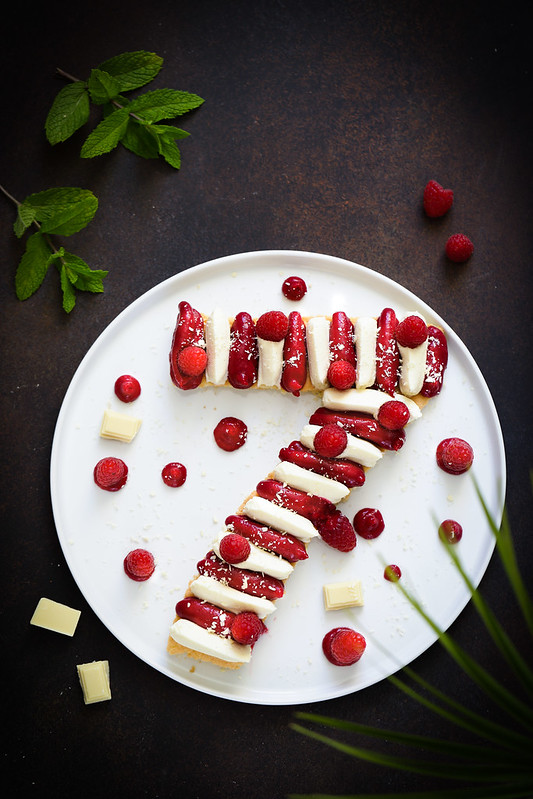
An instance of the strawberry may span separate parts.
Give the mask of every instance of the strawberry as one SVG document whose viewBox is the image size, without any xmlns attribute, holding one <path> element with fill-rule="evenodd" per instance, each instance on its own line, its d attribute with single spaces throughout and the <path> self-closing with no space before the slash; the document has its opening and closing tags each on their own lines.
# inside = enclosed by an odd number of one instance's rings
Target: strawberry
<svg viewBox="0 0 533 799">
<path fill-rule="evenodd" d="M 126 482 L 128 474 L 128 468 L 125 462 L 118 458 L 114 457 L 107 457 L 100 460 L 94 468 L 93 474 L 95 483 L 102 489 L 112 492 L 117 491 L 123 487 Z"/>
<path fill-rule="evenodd" d="M 358 661 L 364 653 L 366 646 L 365 638 L 361 634 L 350 628 L 346 627 L 339 627 L 331 630 L 325 635 L 322 644 L 324 654 L 331 663 L 338 666 L 345 666 L 352 665 Z"/>
<path fill-rule="evenodd" d="M 445 253 L 449 260 L 456 263 L 463 263 L 469 260 L 474 251 L 474 246 L 471 240 L 464 234 L 455 234 L 450 236 L 445 245 Z"/>
<path fill-rule="evenodd" d="M 396 339 L 399 345 L 408 348 L 414 348 L 422 344 L 428 337 L 428 329 L 424 320 L 416 314 L 412 314 L 401 321 L 398 325 L 396 332 Z"/>
<path fill-rule="evenodd" d="M 333 479 L 349 488 L 363 485 L 365 481 L 365 471 L 361 466 L 352 461 L 337 458 L 333 459 L 325 458 L 306 448 L 298 441 L 292 441 L 288 447 L 282 448 L 279 452 L 279 460 L 290 462 L 316 473 Z"/>
<path fill-rule="evenodd" d="M 186 619 L 216 634 L 227 634 L 236 615 L 236 614 L 206 602 L 195 597 L 187 597 L 177 602 L 176 607 L 176 615 L 181 618 Z"/>
<path fill-rule="evenodd" d="M 378 422 L 384 427 L 389 430 L 398 430 L 403 428 L 408 422 L 410 417 L 410 413 L 404 402 L 397 400 L 393 400 L 383 403 L 378 412 Z"/>
<path fill-rule="evenodd" d="M 282 292 L 285 297 L 290 300 L 295 301 L 301 300 L 307 291 L 307 286 L 304 280 L 297 276 L 290 276 L 282 283 Z"/>
<path fill-rule="evenodd" d="M 249 541 L 241 535 L 234 533 L 229 533 L 220 540 L 220 555 L 227 563 L 234 564 L 243 562 L 249 557 L 251 549 Z"/>
<path fill-rule="evenodd" d="M 181 350 L 177 358 L 177 366 L 181 374 L 190 377 L 198 377 L 203 374 L 207 365 L 207 355 L 204 348 L 196 345 L 190 345 Z"/>
<path fill-rule="evenodd" d="M 258 639 L 267 629 L 261 619 L 254 613 L 250 611 L 244 611 L 237 614 L 231 625 L 230 631 L 233 639 L 238 643 L 244 645 L 253 645 Z"/>
<path fill-rule="evenodd" d="M 284 593 L 284 585 L 282 581 L 270 576 L 231 565 L 218 558 L 212 549 L 207 556 L 196 564 L 199 574 L 210 576 L 231 587 L 250 595 L 274 599 L 282 597 Z"/>
<path fill-rule="evenodd" d="M 170 462 L 163 467 L 161 474 L 163 482 L 168 486 L 173 488 L 182 486 L 185 482 L 187 477 L 187 469 L 183 464 L 176 462 Z"/>
<path fill-rule="evenodd" d="M 454 196 L 452 190 L 443 188 L 439 183 L 434 180 L 430 180 L 425 187 L 423 197 L 423 205 L 426 215 L 432 218 L 440 217 L 447 213 L 453 203 Z"/>
<path fill-rule="evenodd" d="M 317 527 L 320 534 L 325 543 L 341 552 L 347 552 L 353 550 L 357 544 L 356 539 L 355 532 L 347 517 L 343 515 L 340 511 L 336 511 L 318 524 Z"/>
<path fill-rule="evenodd" d="M 155 562 L 152 554 L 144 549 L 139 548 L 129 552 L 124 559 L 123 563 L 125 572 L 132 580 L 139 581 L 145 581 L 152 575 L 155 569 Z"/>
<path fill-rule="evenodd" d="M 286 337 L 288 330 L 288 318 L 282 311 L 269 311 L 260 316 L 256 323 L 256 330 L 257 336 L 265 340 L 277 342 L 281 341 Z"/>
<path fill-rule="evenodd" d="M 472 447 L 463 439 L 456 437 L 451 437 L 440 442 L 436 451 L 436 457 L 438 466 L 444 471 L 450 474 L 458 475 L 468 471 L 472 465 L 474 457 L 474 453 Z"/>
<path fill-rule="evenodd" d="M 324 457 L 337 457 L 343 452 L 347 444 L 347 434 L 345 430 L 336 424 L 326 424 L 316 433 L 313 444 L 314 448 L 318 454 Z"/>
<path fill-rule="evenodd" d="M 352 387 L 354 385 L 356 377 L 356 369 L 352 364 L 345 360 L 339 360 L 330 364 L 327 374 L 327 378 L 331 386 L 338 390 L 345 390 Z"/>
<path fill-rule="evenodd" d="M 229 529 L 242 535 L 261 548 L 279 555 L 292 563 L 298 561 L 308 559 L 308 554 L 304 543 L 290 534 L 278 532 L 267 526 L 258 523 L 245 516 L 231 515 L 225 519 L 225 524 Z"/>
</svg>

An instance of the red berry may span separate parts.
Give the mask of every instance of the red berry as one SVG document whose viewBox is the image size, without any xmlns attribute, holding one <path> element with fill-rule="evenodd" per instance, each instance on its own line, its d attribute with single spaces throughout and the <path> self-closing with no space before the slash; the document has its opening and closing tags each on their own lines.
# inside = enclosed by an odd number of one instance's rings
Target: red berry
<svg viewBox="0 0 533 799">
<path fill-rule="evenodd" d="M 220 448 L 226 451 L 233 451 L 243 446 L 247 437 L 247 425 L 240 419 L 233 417 L 224 417 L 216 426 L 214 430 L 214 437 L 217 444 Z"/>
<path fill-rule="evenodd" d="M 472 242 L 465 234 L 453 234 L 447 241 L 445 247 L 445 253 L 449 260 L 456 263 L 463 263 L 469 260 L 475 250 Z"/>
<path fill-rule="evenodd" d="M 114 388 L 115 394 L 122 402 L 127 403 L 132 402 L 138 398 L 141 392 L 141 387 L 139 381 L 134 377 L 130 375 L 122 375 L 115 380 Z"/>
<path fill-rule="evenodd" d="M 338 390 L 345 390 L 352 387 L 354 385 L 356 378 L 356 371 L 354 366 L 346 360 L 337 360 L 330 364 L 327 375 L 327 379 L 332 387 Z"/>
<path fill-rule="evenodd" d="M 331 630 L 324 636 L 322 644 L 323 651 L 327 659 L 333 664 L 339 666 L 347 666 L 356 663 L 364 653 L 366 646 L 365 638 L 361 634 L 350 628 L 346 627 L 339 627 Z"/>
<path fill-rule="evenodd" d="M 282 283 L 282 292 L 285 297 L 290 300 L 297 301 L 301 300 L 308 290 L 305 282 L 302 278 L 295 276 L 290 276 Z"/>
<path fill-rule="evenodd" d="M 278 342 L 283 340 L 287 335 L 289 323 L 288 318 L 282 311 L 269 311 L 260 316 L 256 323 L 256 333 L 258 337 L 270 341 Z"/>
<path fill-rule="evenodd" d="M 368 508 L 362 508 L 355 514 L 353 523 L 356 533 L 366 540 L 371 540 L 377 538 L 383 531 L 385 526 L 382 514 L 378 509 Z"/>
<path fill-rule="evenodd" d="M 460 523 L 451 519 L 445 519 L 438 528 L 438 533 L 441 540 L 450 544 L 458 543 L 462 539 L 463 530 Z"/>
<path fill-rule="evenodd" d="M 135 549 L 127 554 L 123 563 L 126 574 L 132 579 L 136 581 L 145 581 L 153 574 L 155 567 L 155 563 L 153 555 L 145 549 Z"/>
<path fill-rule="evenodd" d="M 465 440 L 456 437 L 452 437 L 443 440 L 439 444 L 436 451 L 436 458 L 438 466 L 444 471 L 450 474 L 461 474 L 469 470 L 472 465 L 474 457 L 474 453 L 472 447 Z"/>
<path fill-rule="evenodd" d="M 94 468 L 93 474 L 95 483 L 102 489 L 112 492 L 117 491 L 123 487 L 127 480 L 128 472 L 128 468 L 124 461 L 115 457 L 107 457 L 100 460 Z"/>
<path fill-rule="evenodd" d="M 410 413 L 405 403 L 399 400 L 393 400 L 383 403 L 378 412 L 378 422 L 385 428 L 389 430 L 398 430 L 403 428 L 408 422 L 410 417 Z"/>
<path fill-rule="evenodd" d="M 341 552 L 347 552 L 353 550 L 356 545 L 356 538 L 354 530 L 347 517 L 337 510 L 323 520 L 317 523 L 318 530 L 325 543 Z"/>
<path fill-rule="evenodd" d="M 183 348 L 180 352 L 177 359 L 177 367 L 181 374 L 190 377 L 198 377 L 203 374 L 207 365 L 207 355 L 205 350 L 201 347 L 197 345 L 191 345 Z"/>
<path fill-rule="evenodd" d="M 428 329 L 426 323 L 420 316 L 414 314 L 407 317 L 398 324 L 396 331 L 396 338 L 399 345 L 409 348 L 414 348 L 422 344 L 428 337 Z"/>
<path fill-rule="evenodd" d="M 232 564 L 240 563 L 244 561 L 249 557 L 251 549 L 250 542 L 244 537 L 236 533 L 229 533 L 220 540 L 220 555 L 227 563 Z"/>
<path fill-rule="evenodd" d="M 425 187 L 423 197 L 423 202 L 424 210 L 427 216 L 434 218 L 443 216 L 452 206 L 454 197 L 452 189 L 444 189 L 439 183 L 434 180 L 430 180 Z"/>
<path fill-rule="evenodd" d="M 186 468 L 183 464 L 176 462 L 171 462 L 166 464 L 162 471 L 162 479 L 165 484 L 171 487 L 179 487 L 184 484 L 187 476 L 187 472 Z"/>
<path fill-rule="evenodd" d="M 250 611 L 244 611 L 237 614 L 230 627 L 231 636 L 237 643 L 245 645 L 253 645 L 266 630 L 265 626 L 261 619 L 254 613 Z"/>
<path fill-rule="evenodd" d="M 391 565 L 386 566 L 384 571 L 384 575 L 383 575 L 385 579 L 391 582 L 397 582 L 401 577 L 401 568 L 394 564 L 389 564 Z"/>
<path fill-rule="evenodd" d="M 328 424 L 321 427 L 314 437 L 314 448 L 318 454 L 324 457 L 337 457 L 343 452 L 347 444 L 347 432 L 337 424 Z"/>
</svg>

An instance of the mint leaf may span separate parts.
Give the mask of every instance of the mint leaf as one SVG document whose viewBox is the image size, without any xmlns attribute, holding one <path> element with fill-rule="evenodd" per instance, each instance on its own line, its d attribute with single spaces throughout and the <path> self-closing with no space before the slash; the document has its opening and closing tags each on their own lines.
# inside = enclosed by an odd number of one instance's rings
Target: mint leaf
<svg viewBox="0 0 533 799">
<path fill-rule="evenodd" d="M 153 123 L 179 116 L 200 106 L 205 101 L 198 96 L 187 92 L 169 89 L 161 89 L 148 92 L 131 101 L 128 112 L 138 114 L 145 121 Z"/>
<path fill-rule="evenodd" d="M 115 111 L 103 119 L 87 138 L 82 147 L 80 154 L 82 158 L 91 158 L 111 151 L 118 143 L 124 134 L 127 128 L 129 111 L 127 108 L 122 108 Z"/>
<path fill-rule="evenodd" d="M 98 207 L 98 200 L 91 191 L 72 187 L 61 188 L 60 187 L 29 195 L 19 207 L 18 216 L 22 221 L 30 220 L 30 224 L 35 220 L 41 222 L 41 229 L 43 233 L 51 233 L 68 236 L 84 228 L 94 216 Z"/>
<path fill-rule="evenodd" d="M 62 305 L 65 312 L 70 313 L 74 307 L 76 300 L 74 288 L 68 277 L 66 266 L 62 265 L 60 269 L 60 282 L 62 291 L 63 299 Z"/>
<path fill-rule="evenodd" d="M 151 126 L 139 124 L 138 122 L 130 118 L 126 131 L 121 140 L 121 144 L 135 154 L 146 159 L 153 159 L 159 157 L 159 150 L 157 140 L 151 133 Z"/>
<path fill-rule="evenodd" d="M 179 150 L 174 141 L 170 141 L 162 137 L 159 140 L 159 150 L 160 154 L 168 164 L 177 169 L 179 169 L 181 164 L 181 155 Z"/>
<path fill-rule="evenodd" d="M 103 278 L 108 275 L 108 270 L 92 270 L 84 260 L 70 252 L 64 251 L 62 258 L 66 274 L 69 280 L 77 289 L 94 293 L 100 293 L 104 291 L 103 282 Z"/>
<path fill-rule="evenodd" d="M 15 235 L 19 238 L 23 235 L 25 230 L 36 220 L 35 209 L 28 205 L 20 204 L 17 211 L 17 217 L 14 224 L 14 229 Z"/>
<path fill-rule="evenodd" d="M 52 258 L 52 253 L 44 237 L 40 232 L 36 232 L 29 237 L 26 244 L 26 249 L 18 266 L 15 278 L 15 285 L 16 295 L 19 300 L 24 300 L 28 298 L 39 288 L 43 281 Z"/>
<path fill-rule="evenodd" d="M 87 84 L 91 99 L 96 105 L 102 105 L 117 97 L 120 93 L 120 87 L 118 81 L 106 72 L 99 69 L 93 69 L 91 73 Z"/>
<path fill-rule="evenodd" d="M 46 136 L 50 144 L 54 145 L 67 139 L 88 121 L 90 109 L 89 98 L 85 82 L 77 81 L 62 88 L 56 97 L 48 114 L 45 124 Z"/>
<path fill-rule="evenodd" d="M 162 67 L 163 59 L 154 53 L 143 51 L 134 51 L 125 53 L 110 59 L 99 65 L 99 69 L 114 77 L 121 91 L 131 91 L 145 85 L 156 77 Z"/>
<path fill-rule="evenodd" d="M 173 141 L 187 137 L 191 134 L 183 130 L 172 125 L 166 125 L 152 124 L 149 129 L 153 132 L 166 139 L 166 140 Z"/>
</svg>

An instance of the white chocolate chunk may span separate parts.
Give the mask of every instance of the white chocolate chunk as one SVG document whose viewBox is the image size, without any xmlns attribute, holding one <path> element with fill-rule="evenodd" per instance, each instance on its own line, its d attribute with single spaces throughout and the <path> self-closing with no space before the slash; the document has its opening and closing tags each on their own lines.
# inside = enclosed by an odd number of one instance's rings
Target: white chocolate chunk
<svg viewBox="0 0 533 799">
<path fill-rule="evenodd" d="M 368 468 L 372 468 L 382 457 L 382 453 L 380 449 L 373 444 L 369 442 L 347 433 L 347 444 L 345 448 L 337 457 L 350 460 Z M 300 442 L 309 449 L 314 449 L 314 443 L 315 435 L 322 428 L 318 425 L 307 424 L 303 429 L 300 436 Z"/>
<path fill-rule="evenodd" d="M 200 599 L 232 612 L 251 611 L 256 613 L 261 619 L 274 612 L 276 608 L 272 601 L 259 597 L 252 596 L 230 587 L 209 576 L 201 575 L 191 582 L 190 589 L 193 595 Z"/>
<path fill-rule="evenodd" d="M 259 357 L 257 387 L 279 387 L 283 368 L 283 356 L 284 340 L 280 341 L 271 341 L 258 337 L 257 338 Z"/>
<path fill-rule="evenodd" d="M 360 580 L 355 580 L 351 581 L 326 584 L 323 587 L 325 610 L 331 610 L 361 606 L 364 604 L 363 599 L 362 588 Z"/>
<path fill-rule="evenodd" d="M 31 619 L 30 624 L 69 636 L 73 636 L 77 626 L 82 611 L 71 608 L 65 605 L 46 598 L 41 598 L 38 603 Z"/>
<path fill-rule="evenodd" d="M 220 308 L 215 308 L 211 315 L 206 321 L 205 326 L 205 337 L 206 343 L 207 365 L 205 375 L 206 381 L 214 385 L 224 385 L 227 379 L 227 375 L 230 345 L 230 325 L 227 317 Z"/>
<path fill-rule="evenodd" d="M 354 335 L 356 347 L 357 368 L 356 383 L 356 388 L 361 389 L 369 387 L 375 382 L 376 374 L 376 353 L 377 323 L 376 319 L 369 317 L 359 317 L 354 324 Z"/>
<path fill-rule="evenodd" d="M 270 501 L 258 496 L 254 496 L 247 501 L 243 513 L 261 524 L 264 524 L 281 532 L 288 533 L 306 543 L 318 535 L 318 532 L 312 523 L 306 518 L 298 514 L 294 511 L 281 507 Z"/>
<path fill-rule="evenodd" d="M 104 412 L 100 433 L 100 437 L 108 439 L 112 439 L 129 443 L 133 440 L 141 426 L 142 420 L 138 418 L 107 409 Z"/>
<path fill-rule="evenodd" d="M 347 411 L 356 411 L 370 414 L 376 418 L 382 404 L 393 399 L 403 402 L 408 408 L 410 415 L 409 422 L 422 416 L 421 410 L 413 400 L 400 394 L 394 394 L 393 398 L 389 394 L 373 389 L 350 389 L 343 391 L 329 388 L 324 391 L 322 398 L 323 406 L 332 410 Z"/>
<path fill-rule="evenodd" d="M 307 492 L 305 493 L 311 494 L 325 498 L 336 504 L 349 495 L 350 492 L 348 488 L 334 479 L 317 474 L 296 464 L 284 461 L 278 464 L 275 468 L 273 472 L 275 479 L 283 482 L 292 487 Z"/>
<path fill-rule="evenodd" d="M 401 358 L 399 388 L 402 394 L 411 397 L 417 395 L 422 388 L 425 377 L 428 342 L 428 337 L 425 342 L 414 348 L 405 347 L 399 344 L 398 347 Z M 418 316 L 423 319 L 423 317 L 418 312 L 412 312 L 406 316 Z"/>
<path fill-rule="evenodd" d="M 95 661 L 83 664 L 77 665 L 77 672 L 83 692 L 84 700 L 85 704 L 90 704 L 111 699 L 111 695 L 109 673 L 109 664 L 106 659 L 105 661 Z"/>
<path fill-rule="evenodd" d="M 213 633 L 188 620 L 179 618 L 170 628 L 170 635 L 174 641 L 181 645 L 198 652 L 233 663 L 246 663 L 250 661 L 251 655 L 251 646 L 239 644 L 231 639 Z"/>
<path fill-rule="evenodd" d="M 330 323 L 327 318 L 318 316 L 309 318 L 306 327 L 306 335 L 308 359 L 309 376 L 312 383 L 316 389 L 323 390 L 328 385 L 327 374 L 330 362 L 330 352 L 329 339 Z"/>
<path fill-rule="evenodd" d="M 263 550 L 250 541 L 250 554 L 247 559 L 234 565 L 239 568 L 261 573 L 283 580 L 287 579 L 291 574 L 293 570 L 293 566 L 288 561 L 276 554 Z M 224 559 L 220 553 L 220 541 L 230 532 L 225 530 L 220 533 L 218 538 L 213 545 L 213 549 L 219 558 Z"/>
</svg>

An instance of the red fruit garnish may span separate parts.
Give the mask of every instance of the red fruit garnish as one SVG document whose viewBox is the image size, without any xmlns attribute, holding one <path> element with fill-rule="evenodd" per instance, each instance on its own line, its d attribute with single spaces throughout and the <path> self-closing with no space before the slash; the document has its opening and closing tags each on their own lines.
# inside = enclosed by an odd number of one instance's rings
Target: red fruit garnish
<svg viewBox="0 0 533 799">
<path fill-rule="evenodd" d="M 301 300 L 308 290 L 305 282 L 302 278 L 295 276 L 290 276 L 282 283 L 282 292 L 285 297 L 290 300 L 297 301 Z"/>
<path fill-rule="evenodd" d="M 423 197 L 423 205 L 425 213 L 430 217 L 434 218 L 443 216 L 452 206 L 454 197 L 452 190 L 443 188 L 436 180 L 430 180 L 425 187 Z"/>
<path fill-rule="evenodd" d="M 400 567 L 394 564 L 389 564 L 391 565 L 386 566 L 384 571 L 384 575 L 383 575 L 385 579 L 391 582 L 397 582 L 401 577 L 401 571 Z"/>
<path fill-rule="evenodd" d="M 326 424 L 317 432 L 314 438 L 313 446 L 318 454 L 324 457 L 335 457 L 340 455 L 346 447 L 347 443 L 347 432 L 336 424 Z"/>
<path fill-rule="evenodd" d="M 231 636 L 237 643 L 245 645 L 253 645 L 266 630 L 266 627 L 262 621 L 256 614 L 250 611 L 244 611 L 237 614 L 230 627 Z"/>
<path fill-rule="evenodd" d="M 286 337 L 288 330 L 288 317 L 281 311 L 270 311 L 263 314 L 257 319 L 256 326 L 256 333 L 258 337 L 270 341 L 277 342 L 281 341 Z"/>
<path fill-rule="evenodd" d="M 122 375 L 115 380 L 114 389 L 115 393 L 119 400 L 125 403 L 129 403 L 132 402 L 138 398 L 141 392 L 141 387 L 139 381 L 134 377 L 130 375 Z"/>
<path fill-rule="evenodd" d="M 102 489 L 112 492 L 117 491 L 123 487 L 127 480 L 128 472 L 128 468 L 124 461 L 115 457 L 107 457 L 100 460 L 96 465 L 93 473 L 95 483 Z"/>
<path fill-rule="evenodd" d="M 385 526 L 382 514 L 378 509 L 368 508 L 363 508 L 355 514 L 353 523 L 356 533 L 366 540 L 371 540 L 377 538 L 383 531 Z"/>
<path fill-rule="evenodd" d="M 474 247 L 472 242 L 465 234 L 453 234 L 447 241 L 445 247 L 445 253 L 449 260 L 456 263 L 464 263 L 471 257 L 474 251 Z"/>
<path fill-rule="evenodd" d="M 258 350 L 255 326 L 251 315 L 247 312 L 239 312 L 234 319 L 231 327 L 230 348 L 228 363 L 228 380 L 231 386 L 239 390 L 250 388 L 257 379 L 258 363 Z"/>
<path fill-rule="evenodd" d="M 229 533 L 220 540 L 220 555 L 227 563 L 232 564 L 240 563 L 244 561 L 249 557 L 251 549 L 250 542 L 244 537 L 236 533 Z"/>
<path fill-rule="evenodd" d="M 422 344 L 428 337 L 428 329 L 424 319 L 414 314 L 407 317 L 399 323 L 396 332 L 396 339 L 399 345 L 409 348 L 414 348 Z"/>
<path fill-rule="evenodd" d="M 207 365 L 207 355 L 204 348 L 196 345 L 190 345 L 181 350 L 177 359 L 177 366 L 182 375 L 190 377 L 198 377 L 203 374 Z"/>
<path fill-rule="evenodd" d="M 354 385 L 356 378 L 356 370 L 354 366 L 346 360 L 339 360 L 330 364 L 327 374 L 327 378 L 331 386 L 338 390 L 345 390 L 352 387 Z"/>
<path fill-rule="evenodd" d="M 325 543 L 341 552 L 347 552 L 354 549 L 357 543 L 354 530 L 350 522 L 339 510 L 317 524 L 318 531 Z"/>
<path fill-rule="evenodd" d="M 136 581 L 145 581 L 153 574 L 155 567 L 155 563 L 153 555 L 147 550 L 138 548 L 132 551 L 127 554 L 123 563 L 126 574 L 132 579 Z"/>
<path fill-rule="evenodd" d="M 184 484 L 187 476 L 187 472 L 186 468 L 183 464 L 176 462 L 171 462 L 166 464 L 162 471 L 162 479 L 165 484 L 171 487 L 179 487 Z"/>
<path fill-rule="evenodd" d="M 474 453 L 472 447 L 465 440 L 456 437 L 452 437 L 443 440 L 439 444 L 436 451 L 436 458 L 438 466 L 444 471 L 450 474 L 461 474 L 469 470 L 472 465 L 474 457 Z"/>
<path fill-rule="evenodd" d="M 360 659 L 364 652 L 366 647 L 366 641 L 364 637 L 351 628 L 345 627 L 340 627 L 330 630 L 324 637 L 322 643 L 322 647 L 325 657 L 333 664 L 339 666 L 346 666 L 354 664 Z"/>
<path fill-rule="evenodd" d="M 236 614 L 232 612 L 206 602 L 195 597 L 187 597 L 177 602 L 175 609 L 178 617 L 186 619 L 216 634 L 223 634 L 229 630 Z"/>
<path fill-rule="evenodd" d="M 460 523 L 451 519 L 446 519 L 440 524 L 438 531 L 439 537 L 445 542 L 452 544 L 458 543 L 462 539 L 463 529 Z"/>
<path fill-rule="evenodd" d="M 246 441 L 247 435 L 247 425 L 241 420 L 235 417 L 224 417 L 216 426 L 214 430 L 214 437 L 217 444 L 220 448 L 226 451 L 233 451 L 243 446 Z"/>
<path fill-rule="evenodd" d="M 392 400 L 384 403 L 380 408 L 378 414 L 378 422 L 384 427 L 389 430 L 398 430 L 403 428 L 408 422 L 410 417 L 410 413 L 404 402 L 397 400 Z"/>
</svg>

